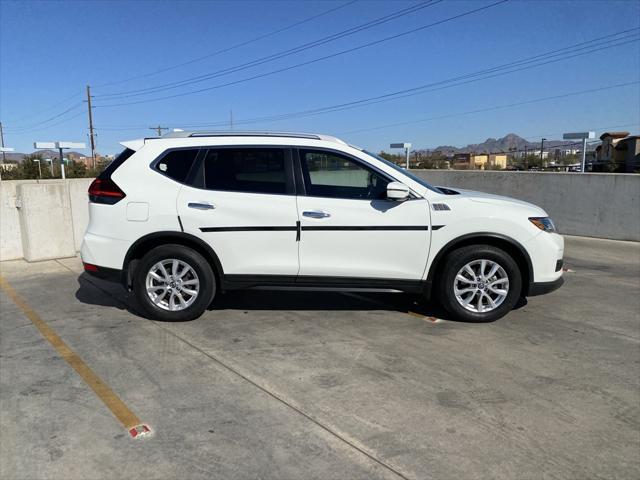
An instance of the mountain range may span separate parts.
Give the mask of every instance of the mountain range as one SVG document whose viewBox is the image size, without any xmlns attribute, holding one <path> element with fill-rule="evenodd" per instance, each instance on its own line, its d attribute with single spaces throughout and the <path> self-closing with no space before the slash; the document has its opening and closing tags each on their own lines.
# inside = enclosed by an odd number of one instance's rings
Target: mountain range
<svg viewBox="0 0 640 480">
<path fill-rule="evenodd" d="M 503 152 L 507 153 L 512 149 L 519 151 L 540 149 L 540 142 L 530 142 L 514 133 L 510 133 L 499 139 L 489 138 L 483 142 L 478 144 L 470 144 L 464 147 L 457 147 L 449 145 L 442 145 L 432 149 L 428 149 L 418 150 L 428 152 L 439 151 L 445 154 L 468 153 L 498 153 Z M 578 141 L 573 140 L 545 140 L 544 146 L 545 150 L 552 149 L 564 146 L 570 146 L 579 147 Z"/>
</svg>

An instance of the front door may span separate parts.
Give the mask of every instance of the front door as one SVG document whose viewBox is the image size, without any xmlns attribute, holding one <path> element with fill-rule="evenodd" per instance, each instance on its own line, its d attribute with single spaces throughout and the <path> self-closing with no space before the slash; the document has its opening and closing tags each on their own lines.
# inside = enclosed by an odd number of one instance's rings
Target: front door
<svg viewBox="0 0 640 480">
<path fill-rule="evenodd" d="M 207 150 L 192 177 L 192 185 L 185 185 L 179 193 L 177 207 L 184 231 L 205 240 L 217 254 L 226 275 L 278 275 L 295 277 L 298 271 L 297 212 L 293 182 L 291 154 L 289 149 L 272 147 L 244 147 L 215 147 Z"/>
<path fill-rule="evenodd" d="M 429 251 L 430 235 L 429 227 L 430 219 L 428 202 L 421 198 L 414 198 L 399 202 L 386 199 L 386 186 L 391 179 L 356 159 L 330 150 L 299 150 L 300 165 L 305 187 L 305 195 L 297 196 L 298 212 L 301 224 L 300 247 L 300 276 L 376 278 L 420 280 L 424 271 Z"/>
</svg>

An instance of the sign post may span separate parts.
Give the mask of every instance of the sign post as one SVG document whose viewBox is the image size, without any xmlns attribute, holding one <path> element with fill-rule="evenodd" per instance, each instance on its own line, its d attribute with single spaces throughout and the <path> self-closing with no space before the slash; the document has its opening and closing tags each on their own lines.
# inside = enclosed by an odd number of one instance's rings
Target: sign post
<svg viewBox="0 0 640 480">
<path fill-rule="evenodd" d="M 582 139 L 582 152 L 581 169 L 581 173 L 585 173 L 586 163 L 586 153 L 587 139 L 591 139 L 595 138 L 595 132 L 591 131 L 587 132 L 579 132 L 567 133 L 563 134 L 563 139 L 567 140 L 574 139 Z"/>
<path fill-rule="evenodd" d="M 392 143 L 391 145 L 390 143 L 390 148 L 398 148 L 403 149 L 405 150 L 406 160 L 406 169 L 409 170 L 409 155 L 412 144 L 410 143 Z"/>
<path fill-rule="evenodd" d="M 34 148 L 39 149 L 58 149 L 59 153 L 59 157 L 61 169 L 61 175 L 62 179 L 66 179 L 65 172 L 63 150 L 72 148 L 77 149 L 86 149 L 86 143 L 72 142 L 59 142 L 34 142 Z M 54 173 L 53 164 L 53 159 L 51 162 L 51 173 L 53 178 Z"/>
</svg>

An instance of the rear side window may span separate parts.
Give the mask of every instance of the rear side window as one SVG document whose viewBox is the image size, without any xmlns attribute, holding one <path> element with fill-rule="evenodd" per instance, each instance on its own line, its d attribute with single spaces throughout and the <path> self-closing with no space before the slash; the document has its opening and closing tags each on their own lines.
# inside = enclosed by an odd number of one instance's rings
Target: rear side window
<svg viewBox="0 0 640 480">
<path fill-rule="evenodd" d="M 206 189 L 213 190 L 245 192 L 250 193 L 283 194 L 287 193 L 287 177 L 285 167 L 285 153 L 284 149 L 268 148 L 231 148 L 227 149 L 208 149 L 204 162 L 204 185 Z"/>
<path fill-rule="evenodd" d="M 180 183 L 184 183 L 194 163 L 199 150 L 197 149 L 183 149 L 181 150 L 174 150 L 167 153 L 155 164 L 155 169 L 167 176 Z"/>
<path fill-rule="evenodd" d="M 130 157 L 135 153 L 135 151 L 126 147 L 114 160 L 110 162 L 100 175 L 97 177 L 101 179 L 106 179 L 110 178 L 114 171 L 119 167 Z"/>
</svg>

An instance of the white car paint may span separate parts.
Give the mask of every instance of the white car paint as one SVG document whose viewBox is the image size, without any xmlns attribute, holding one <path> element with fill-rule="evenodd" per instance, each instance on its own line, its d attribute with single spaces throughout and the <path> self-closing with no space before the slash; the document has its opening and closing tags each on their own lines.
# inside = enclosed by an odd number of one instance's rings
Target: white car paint
<svg viewBox="0 0 640 480">
<path fill-rule="evenodd" d="M 161 232 L 184 232 L 198 237 L 208 243 L 218 256 L 225 274 L 288 275 L 384 278 L 414 280 L 426 280 L 432 263 L 442 249 L 457 238 L 482 232 L 503 236 L 519 244 L 530 257 L 533 268 L 533 282 L 552 282 L 563 274 L 555 269 L 556 261 L 562 259 L 564 246 L 561 235 L 539 230 L 529 221 L 528 217 L 547 217 L 545 210 L 525 202 L 483 193 L 460 190 L 458 195 L 447 195 L 429 188 L 402 172 L 360 150 L 332 137 L 308 138 L 289 138 L 281 136 L 230 136 L 160 138 L 123 142 L 125 146 L 136 152 L 112 174 L 112 180 L 127 194 L 123 200 L 113 205 L 90 203 L 90 220 L 82 246 L 83 262 L 113 269 L 122 269 L 128 251 L 135 242 L 146 235 Z M 408 187 L 412 198 L 403 202 L 357 200 L 288 195 L 273 195 L 202 190 L 178 183 L 150 167 L 153 161 L 169 148 L 190 147 L 247 146 L 251 145 L 331 149 L 355 157 Z M 230 232 L 220 235 L 201 232 L 202 227 L 294 226 L 299 221 L 302 228 L 301 240 L 296 241 L 293 231 Z M 424 226 L 425 230 L 357 230 L 359 226 L 400 226 Z M 198 210 L 187 207 L 190 202 L 206 202 L 216 207 L 209 210 Z M 317 225 L 349 227 L 353 230 L 304 230 Z M 330 215 L 323 218 L 308 218 L 303 213 L 308 211 L 320 211 Z M 433 210 L 433 203 L 446 204 L 450 210 Z"/>
</svg>

